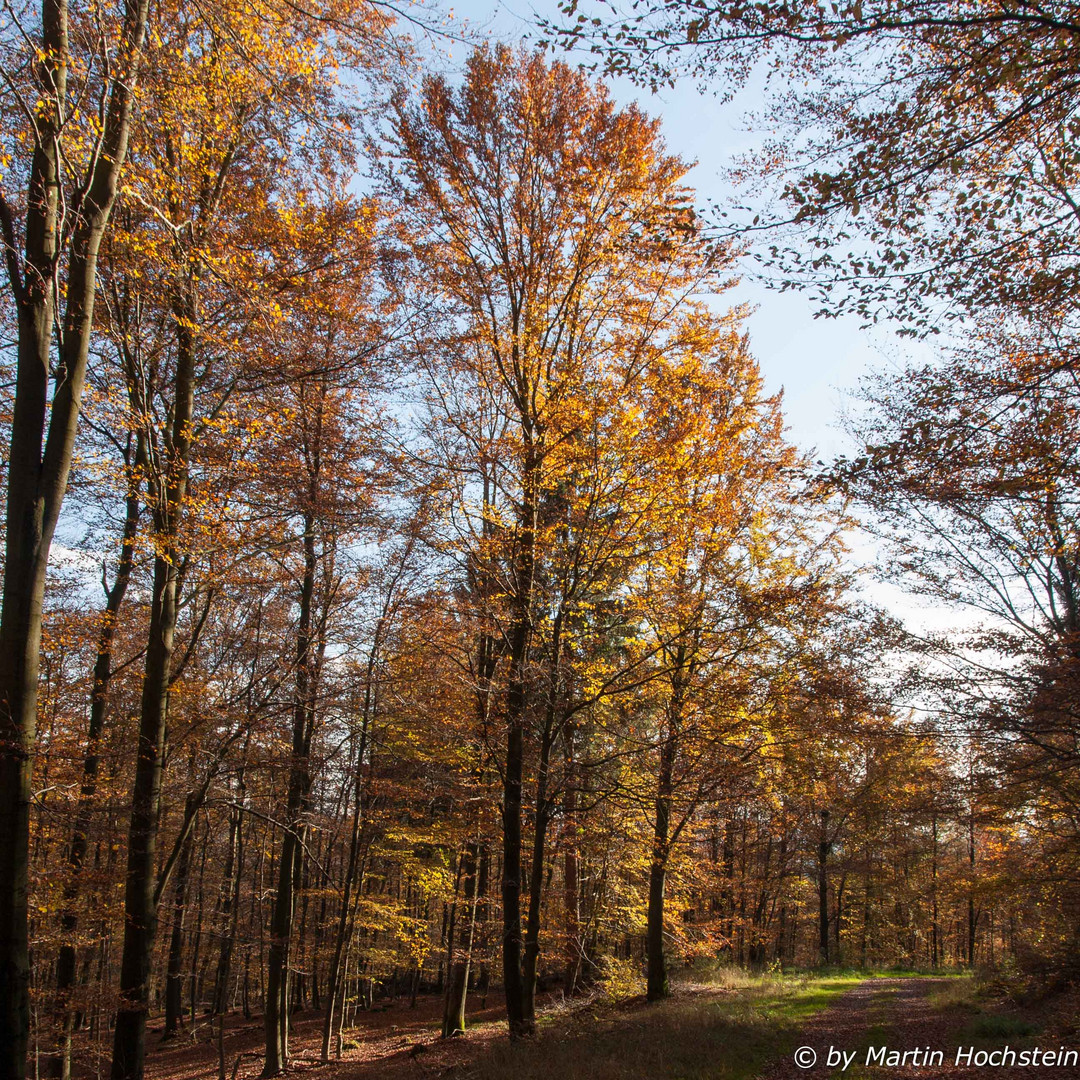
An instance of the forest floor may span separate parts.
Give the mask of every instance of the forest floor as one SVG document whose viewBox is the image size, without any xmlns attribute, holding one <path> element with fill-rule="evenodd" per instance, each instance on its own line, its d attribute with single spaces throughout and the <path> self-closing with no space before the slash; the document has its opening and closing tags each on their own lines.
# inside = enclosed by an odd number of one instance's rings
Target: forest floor
<svg viewBox="0 0 1080 1080">
<path fill-rule="evenodd" d="M 324 1067 L 317 1062 L 322 1016 L 309 1013 L 294 1018 L 291 1073 L 306 1080 L 778 1080 L 876 1080 L 887 1077 L 944 1080 L 976 1074 L 997 1080 L 1021 1080 L 1039 1075 L 1080 1079 L 1080 1067 L 955 1065 L 957 1047 L 978 1051 L 1080 1048 L 1077 994 L 1063 995 L 1022 1008 L 962 977 L 846 974 L 756 977 L 720 970 L 711 977 L 680 979 L 670 1000 L 649 1007 L 641 997 L 618 1002 L 549 1000 L 543 1010 L 536 1039 L 513 1046 L 507 1042 L 499 997 L 489 994 L 485 1009 L 470 1009 L 468 1034 L 452 1041 L 438 1039 L 441 999 L 423 995 L 411 1009 L 406 999 L 359 1015 L 358 1026 L 347 1033 L 345 1058 Z M 198 1042 L 187 1038 L 161 1045 L 151 1033 L 147 1080 L 215 1080 L 219 1054 L 207 1026 Z M 251 1080 L 261 1068 L 261 1024 L 236 1017 L 226 1030 L 225 1054 L 229 1079 Z M 902 1052 L 924 1051 L 904 1066 L 866 1064 L 869 1047 Z M 793 1057 L 798 1047 L 813 1049 L 818 1062 L 808 1069 L 797 1066 Z M 942 1051 L 940 1064 L 926 1051 Z M 851 1055 L 845 1069 L 840 1051 Z"/>
</svg>

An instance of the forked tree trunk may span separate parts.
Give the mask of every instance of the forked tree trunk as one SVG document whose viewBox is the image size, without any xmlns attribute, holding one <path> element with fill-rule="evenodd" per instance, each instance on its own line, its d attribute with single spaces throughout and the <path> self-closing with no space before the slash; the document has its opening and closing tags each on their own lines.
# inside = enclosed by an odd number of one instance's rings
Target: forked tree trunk
<svg viewBox="0 0 1080 1080">
<path fill-rule="evenodd" d="M 6 543 L 0 623 L 0 834 L 5 840 L 0 846 L 0 1077 L 21 1080 L 26 1075 L 30 1025 L 28 915 L 29 817 L 37 715 L 37 694 L 45 581 L 49 553 L 70 470 L 93 323 L 97 258 L 127 154 L 132 99 L 137 81 L 148 13 L 148 0 L 128 0 L 112 64 L 114 72 L 103 117 L 99 153 L 93 159 L 66 254 L 65 308 L 52 403 L 48 395 L 56 317 L 54 282 L 64 259 L 57 245 L 62 173 L 63 125 L 67 123 L 68 11 L 66 0 L 43 0 L 40 41 L 35 71 L 44 106 L 33 119 L 38 136 L 30 165 L 26 204 L 24 263 L 19 266 L 11 208 L 3 202 L 2 227 L 9 283 L 17 315 L 17 364 L 6 491 Z"/>
</svg>

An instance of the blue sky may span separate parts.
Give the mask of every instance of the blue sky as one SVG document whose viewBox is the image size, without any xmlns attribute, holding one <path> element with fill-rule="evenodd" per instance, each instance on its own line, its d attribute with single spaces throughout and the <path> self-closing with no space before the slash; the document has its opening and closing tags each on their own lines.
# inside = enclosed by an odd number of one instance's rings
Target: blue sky
<svg viewBox="0 0 1080 1080">
<path fill-rule="evenodd" d="M 863 332 L 856 319 L 814 320 L 811 300 L 799 294 L 775 292 L 753 278 L 748 264 L 739 288 L 726 296 L 729 302 L 749 303 L 757 308 L 748 320 L 752 346 L 770 391 L 784 388 L 784 408 L 791 438 L 803 449 L 826 459 L 846 449 L 849 443 L 839 428 L 839 417 L 846 395 L 866 372 L 898 365 L 917 348 L 885 327 Z M 761 96 L 746 92 L 727 104 L 709 95 L 702 95 L 688 82 L 654 96 L 626 80 L 609 81 L 617 101 L 637 100 L 646 111 L 662 120 L 666 142 L 672 151 L 697 164 L 689 176 L 704 202 L 726 202 L 732 191 L 723 174 L 736 155 L 752 151 L 763 134 L 749 129 L 748 113 L 762 106 Z M 465 0 L 451 4 L 455 21 L 466 21 L 475 34 L 515 42 L 530 34 L 536 38 L 535 15 L 557 18 L 557 0 Z M 454 45 L 450 65 L 462 59 L 466 48 Z"/>
</svg>

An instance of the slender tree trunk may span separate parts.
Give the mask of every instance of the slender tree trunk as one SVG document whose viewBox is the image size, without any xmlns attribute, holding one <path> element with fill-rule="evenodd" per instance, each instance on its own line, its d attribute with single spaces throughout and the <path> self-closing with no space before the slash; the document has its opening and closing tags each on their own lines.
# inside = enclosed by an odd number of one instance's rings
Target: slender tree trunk
<svg viewBox="0 0 1080 1080">
<path fill-rule="evenodd" d="M 221 901 L 219 907 L 219 923 L 221 930 L 218 962 L 214 985 L 213 1014 L 222 1017 L 228 1010 L 228 991 L 235 939 L 237 935 L 241 879 L 243 870 L 243 808 L 246 802 L 245 769 L 242 764 L 237 776 L 237 804 L 230 813 L 228 843 L 222 881 Z M 243 759 L 247 758 L 247 745 L 245 745 Z"/>
<path fill-rule="evenodd" d="M 348 919 L 348 925 L 341 962 L 341 972 L 339 976 L 340 994 L 338 1005 L 338 1018 L 335 1028 L 335 1057 L 341 1059 L 342 1053 L 343 1031 L 346 1027 L 347 1013 L 346 1007 L 349 982 L 349 961 L 352 944 L 357 936 L 357 919 L 360 898 L 365 894 L 367 855 L 362 849 L 355 876 L 356 881 L 352 906 Z"/>
<path fill-rule="evenodd" d="M 835 915 L 833 923 L 833 963 L 840 966 L 843 962 L 842 940 L 843 912 L 843 898 L 846 882 L 846 873 L 841 875 L 835 890 L 836 903 L 835 908 Z"/>
<path fill-rule="evenodd" d="M 313 617 L 316 570 L 317 563 L 314 512 L 311 508 L 305 513 L 303 542 L 304 562 L 297 636 L 292 751 L 286 809 L 286 826 L 282 842 L 277 889 L 271 922 L 266 997 L 264 1013 L 265 1058 L 262 1077 L 280 1076 L 287 1067 L 289 1018 L 288 965 L 295 903 L 294 888 L 301 855 L 301 834 L 303 815 L 311 784 L 309 755 L 314 723 Z M 315 504 L 313 489 L 311 507 Z"/>
<path fill-rule="evenodd" d="M 540 748 L 535 805 L 528 914 L 526 926 L 523 971 L 524 1014 L 528 1021 L 535 1023 L 535 993 L 540 948 L 539 941 L 542 906 L 547 834 L 552 808 L 548 793 L 551 769 L 551 754 L 558 731 L 556 723 L 560 701 L 560 684 L 563 614 L 561 608 L 554 617 L 550 644 L 551 658 L 546 708 Z"/>
<path fill-rule="evenodd" d="M 508 717 L 503 807 L 503 977 L 509 1028 L 512 1038 L 532 1034 L 525 1017 L 521 962 L 522 941 L 520 900 L 521 884 L 521 800 L 524 745 L 523 734 L 524 687 L 520 684 L 522 664 L 512 657 L 510 704 Z M 523 653 L 523 628 L 515 636 L 514 651 Z"/>
<path fill-rule="evenodd" d="M 524 757 L 524 731 L 532 615 L 532 600 L 538 501 L 538 464 L 531 446 L 527 450 L 524 478 L 525 493 L 515 570 L 514 618 L 509 632 L 510 653 L 506 714 L 506 750 L 503 793 L 503 977 L 509 1032 L 512 1039 L 532 1035 L 536 1025 L 525 1013 L 525 997 L 522 973 L 521 866 L 522 828 L 522 784 Z"/>
<path fill-rule="evenodd" d="M 308 988 L 307 969 L 307 918 L 309 902 L 310 865 L 301 852 L 296 861 L 294 889 L 295 895 L 300 896 L 300 916 L 297 931 L 297 977 L 292 981 L 291 1012 L 302 1011 L 306 1003 Z"/>
<path fill-rule="evenodd" d="M 734 954 L 735 928 L 734 924 L 735 898 L 734 880 L 735 874 L 735 820 L 730 816 L 724 826 L 722 855 L 723 859 L 723 885 L 721 895 L 721 901 L 724 913 L 724 940 L 723 951 L 730 959 Z"/>
<path fill-rule="evenodd" d="M 100 748 L 104 731 L 112 669 L 112 653 L 118 614 L 130 580 L 140 512 L 139 471 L 145 462 L 144 441 L 140 435 L 135 456 L 135 474 L 130 477 L 125 504 L 125 520 L 116 575 L 107 593 L 92 680 L 90 716 L 78 806 L 68 853 L 68 876 L 64 887 L 60 920 L 61 939 L 56 968 L 56 1021 L 60 1039 L 55 1053 L 45 1064 L 46 1075 L 67 1080 L 70 1075 L 73 1016 L 69 1002 L 76 979 L 77 958 L 74 940 L 79 921 L 76 906 L 80 891 L 80 879 L 86 855 L 100 763 Z"/>
<path fill-rule="evenodd" d="M 175 1037 L 182 1027 L 183 1007 L 182 999 L 183 981 L 182 970 L 184 919 L 194 834 L 192 829 L 184 840 L 178 860 L 174 886 L 173 919 L 168 954 L 165 993 L 165 1015 L 163 1039 Z M 189 795 L 186 817 L 195 812 L 192 805 L 193 795 Z"/>
<path fill-rule="evenodd" d="M 155 901 L 155 862 L 160 799 L 161 771 L 165 734 L 168 686 L 176 619 L 176 568 L 174 560 L 155 559 L 154 592 L 143 695 L 128 850 L 124 940 L 121 967 L 121 1003 L 115 1020 L 112 1080 L 141 1080 L 144 1066 L 146 1013 L 149 1006 L 149 982 L 157 914 Z"/>
<path fill-rule="evenodd" d="M 149 984 L 157 919 L 155 868 L 160 810 L 160 796 L 172 660 L 178 611 L 178 579 L 181 561 L 177 546 L 187 488 L 191 449 L 191 420 L 193 415 L 196 361 L 194 280 L 190 280 L 174 307 L 178 342 L 173 421 L 164 476 L 153 478 L 154 522 L 161 553 L 155 558 L 153 591 L 142 694 L 136 764 L 128 842 L 124 940 L 121 964 L 120 995 L 113 1040 L 112 1080 L 143 1080 L 146 1016 L 149 1005 Z"/>
<path fill-rule="evenodd" d="M 550 816 L 550 810 L 547 791 L 550 765 L 550 736 L 545 732 L 542 744 L 536 798 L 536 808 L 529 880 L 529 897 L 524 946 L 522 973 L 523 1014 L 527 1022 L 535 1024 L 535 992 L 540 948 L 539 941 L 546 853 L 546 839 Z"/>
<path fill-rule="evenodd" d="M 292 888 L 297 844 L 293 826 L 289 826 L 283 838 L 279 867 L 277 894 L 275 898 L 271 923 L 264 1015 L 265 1061 L 262 1076 L 269 1077 L 281 1075 L 285 1070 L 288 1048 L 287 969 L 290 931 L 294 909 Z"/>
<path fill-rule="evenodd" d="M 668 996 L 669 988 L 663 936 L 664 932 L 666 871 L 671 849 L 671 813 L 674 790 L 674 767 L 679 748 L 686 673 L 688 659 L 686 649 L 681 643 L 675 651 L 671 683 L 671 693 L 667 708 L 666 728 L 661 746 L 654 806 L 654 831 L 651 854 L 646 935 L 647 1001 L 656 1001 Z"/>
<path fill-rule="evenodd" d="M 860 965 L 863 969 L 867 966 L 869 958 L 872 914 L 871 887 L 872 880 L 870 859 L 872 855 L 868 844 L 864 848 L 864 860 L 865 866 L 864 875 L 863 912 L 860 949 Z"/>
<path fill-rule="evenodd" d="M 207 853 L 209 846 L 209 824 L 207 823 L 200 859 L 196 909 L 196 923 L 191 936 L 192 942 L 188 1008 L 192 1033 L 196 1030 L 198 1006 L 202 999 L 202 991 L 208 959 L 203 959 L 200 965 L 205 907 L 205 874 Z"/>
<path fill-rule="evenodd" d="M 346 943 L 354 878 L 356 873 L 363 822 L 364 804 L 364 791 L 363 778 L 373 704 L 373 684 L 382 627 L 382 619 L 376 625 L 371 649 L 368 657 L 359 743 L 354 768 L 353 811 L 348 859 L 344 877 L 342 897 L 334 946 L 325 992 L 327 1004 L 323 1027 L 321 1061 L 326 1064 L 330 1059 L 330 1046 L 334 1030 L 335 1014 L 339 997 L 339 982 L 343 983 L 342 974 L 342 958 Z"/>
<path fill-rule="evenodd" d="M 976 855 L 974 809 L 972 808 L 969 818 L 968 843 L 968 855 L 971 880 L 969 887 L 967 903 L 967 962 L 969 967 L 974 967 L 975 960 L 976 933 L 978 917 L 975 900 L 974 886 Z"/>
<path fill-rule="evenodd" d="M 666 871 L 670 850 L 669 845 L 670 819 L 673 790 L 673 774 L 677 740 L 675 728 L 671 725 L 662 747 L 654 812 L 654 832 L 650 867 L 646 941 L 647 969 L 647 1000 L 656 1001 L 668 996 L 669 990 L 663 935 L 664 931 Z"/>
<path fill-rule="evenodd" d="M 478 845 L 471 840 L 465 847 L 462 858 L 464 912 L 466 916 L 465 932 L 458 934 L 454 930 L 463 921 L 453 918 L 448 933 L 448 949 L 449 969 L 442 1027 L 442 1038 L 463 1034 L 465 1030 L 465 1018 L 468 983 L 476 921 L 477 897 L 477 863 Z"/>
<path fill-rule="evenodd" d="M 932 818 L 932 850 L 931 873 L 931 900 L 932 906 L 931 961 L 932 968 L 936 970 L 940 965 L 940 933 L 937 889 L 938 867 L 938 824 L 936 810 Z"/>
<path fill-rule="evenodd" d="M 566 943 L 564 989 L 565 996 L 571 996 L 576 992 L 581 974 L 582 948 L 580 921 L 579 863 L 576 778 L 575 773 L 575 746 L 576 724 L 571 720 L 564 726 L 563 735 L 565 749 L 566 787 L 564 795 L 564 931 Z"/>
<path fill-rule="evenodd" d="M 827 833 L 830 814 L 828 810 L 822 810 L 820 814 L 821 822 L 821 829 L 818 847 L 818 876 L 819 924 L 819 960 L 822 965 L 829 964 L 829 919 L 827 863 L 830 846 Z"/>
</svg>

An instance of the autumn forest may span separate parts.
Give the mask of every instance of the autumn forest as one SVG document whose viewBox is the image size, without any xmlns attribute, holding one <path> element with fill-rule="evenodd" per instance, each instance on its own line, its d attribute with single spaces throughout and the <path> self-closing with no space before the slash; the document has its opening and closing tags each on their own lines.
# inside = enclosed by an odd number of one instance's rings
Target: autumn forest
<svg viewBox="0 0 1080 1080">
<path fill-rule="evenodd" d="M 1080 93 L 1080 5 L 1070 0 L 566 1 L 510 45 L 484 41 L 438 7 L 353 0 L 9 0 L 0 16 L 0 182 L 4 551 L 0 657 L 0 1079 L 408 1075 L 484 1022 L 502 1066 L 455 1060 L 439 1075 L 531 1077 L 519 1055 L 587 1009 L 644 1024 L 721 980 L 728 996 L 835 978 L 821 994 L 859 993 L 870 972 L 922 972 L 930 991 L 1063 1000 L 1080 975 Z M 827 460 L 799 448 L 759 366 L 737 282 L 748 274 L 803 297 L 825 321 L 890 334 L 900 360 L 869 373 L 845 410 L 846 453 Z M 691 82 L 709 111 L 751 94 L 770 135 L 731 163 L 723 190 L 696 191 L 650 105 L 652 90 Z M 383 1014 L 416 1018 L 392 1072 L 347 1071 Z M 759 1076 L 732 1027 L 700 1077 Z M 560 1073 L 597 1079 L 670 1075 L 634 1062 Z"/>
</svg>

